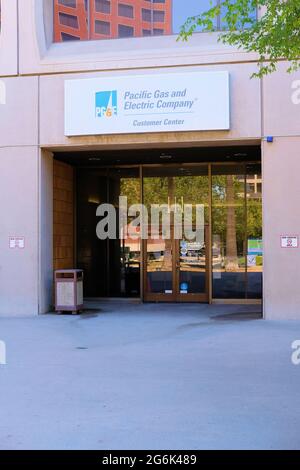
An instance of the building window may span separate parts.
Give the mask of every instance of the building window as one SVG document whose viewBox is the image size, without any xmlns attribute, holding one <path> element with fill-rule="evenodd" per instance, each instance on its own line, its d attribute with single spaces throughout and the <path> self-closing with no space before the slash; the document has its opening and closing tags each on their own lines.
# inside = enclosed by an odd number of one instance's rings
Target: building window
<svg viewBox="0 0 300 470">
<path fill-rule="evenodd" d="M 163 30 L 159 28 L 154 28 L 153 31 L 153 35 L 157 36 L 162 35 L 163 35 Z"/>
<path fill-rule="evenodd" d="M 164 11 L 156 10 L 154 10 L 153 13 L 153 21 L 154 23 L 158 22 L 160 23 L 164 23 L 164 15 L 165 15 Z"/>
<path fill-rule="evenodd" d="M 52 0 L 54 4 L 54 41 L 59 42 L 73 39 L 88 40 L 128 37 L 135 37 L 178 34 L 183 24 L 188 17 L 197 15 L 211 8 L 211 1 L 216 3 L 220 0 L 189 0 L 185 2 L 181 0 L 59 0 Z M 215 29 L 226 29 L 222 13 L 215 23 Z M 196 32 L 202 31 L 196 28 Z M 254 19 L 256 14 L 254 10 Z"/>
<path fill-rule="evenodd" d="M 74 39 L 81 40 L 89 40 L 88 14 L 88 7 L 90 2 L 87 0 L 54 0 L 54 42 L 66 41 Z M 71 17 L 68 23 L 66 17 Z M 76 26 L 72 17 L 76 19 Z"/>
<path fill-rule="evenodd" d="M 97 20 L 96 19 L 95 25 L 95 29 L 96 33 L 102 35 L 110 37 L 110 23 L 108 22 Z"/>
<path fill-rule="evenodd" d="M 95 9 L 97 13 L 99 13 L 110 14 L 111 10 L 110 0 L 95 0 Z"/>
<path fill-rule="evenodd" d="M 134 10 L 133 6 L 119 3 L 118 6 L 118 15 L 123 17 L 132 18 L 134 17 Z"/>
<path fill-rule="evenodd" d="M 151 22 L 152 18 L 152 13 L 150 9 L 142 9 L 142 21 L 149 22 Z"/>
<path fill-rule="evenodd" d="M 76 6 L 77 0 L 58 0 L 58 3 L 61 5 L 68 6 L 66 7 L 76 8 Z"/>
<path fill-rule="evenodd" d="M 118 36 L 121 38 L 129 37 L 133 37 L 134 35 L 134 28 L 129 26 L 123 25 L 118 25 Z"/>
<path fill-rule="evenodd" d="M 60 24 L 66 26 L 67 26 L 78 29 L 78 20 L 77 16 L 69 15 L 64 13 L 60 13 L 59 16 Z"/>
</svg>

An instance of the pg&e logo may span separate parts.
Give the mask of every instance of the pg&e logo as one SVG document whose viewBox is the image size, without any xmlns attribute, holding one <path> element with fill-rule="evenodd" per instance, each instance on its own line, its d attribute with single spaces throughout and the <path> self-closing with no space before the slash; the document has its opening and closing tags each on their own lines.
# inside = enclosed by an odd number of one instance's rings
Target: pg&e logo
<svg viewBox="0 0 300 470">
<path fill-rule="evenodd" d="M 102 118 L 109 118 L 117 115 L 117 93 L 116 89 L 111 91 L 103 91 L 95 93 L 95 111 L 96 117 Z"/>
</svg>

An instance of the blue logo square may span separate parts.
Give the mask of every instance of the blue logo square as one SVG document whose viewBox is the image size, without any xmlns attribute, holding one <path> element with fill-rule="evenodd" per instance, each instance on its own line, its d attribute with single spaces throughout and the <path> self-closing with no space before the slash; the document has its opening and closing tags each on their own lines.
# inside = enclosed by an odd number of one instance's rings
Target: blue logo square
<svg viewBox="0 0 300 470">
<path fill-rule="evenodd" d="M 103 91 L 95 93 L 95 111 L 96 117 L 103 118 L 110 118 L 117 115 L 117 93 L 116 89 L 111 91 Z"/>
</svg>

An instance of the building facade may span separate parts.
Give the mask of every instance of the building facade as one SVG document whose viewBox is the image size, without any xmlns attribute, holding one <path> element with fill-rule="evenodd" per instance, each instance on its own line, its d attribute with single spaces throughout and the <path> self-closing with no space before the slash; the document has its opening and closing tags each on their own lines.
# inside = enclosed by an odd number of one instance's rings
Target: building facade
<svg viewBox="0 0 300 470">
<path fill-rule="evenodd" d="M 300 140 L 300 73 L 286 74 L 286 62 L 281 62 L 276 73 L 262 79 L 250 78 L 256 69 L 257 56 L 218 43 L 218 33 L 196 32 L 188 42 L 177 41 L 177 34 L 186 17 L 199 12 L 199 2 L 190 2 L 188 7 L 175 0 L 1 0 L 0 67 L 0 315 L 35 315 L 51 311 L 53 304 L 53 269 L 78 268 L 85 270 L 85 297 L 137 297 L 144 301 L 261 303 L 265 319 L 298 319 L 300 300 L 298 285 L 300 266 L 299 228 L 300 198 L 298 179 Z M 120 212 L 120 196 L 126 196 L 129 206 L 143 203 L 146 208 L 165 203 L 169 215 L 173 206 L 202 206 L 203 238 L 193 240 L 185 233 L 176 238 L 174 219 L 170 216 L 170 233 L 164 238 L 159 220 L 150 234 L 149 226 L 144 227 L 148 235 L 144 240 L 138 230 L 107 239 L 98 236 L 99 204 L 111 204 Z M 133 214 L 128 213 L 125 228 L 132 227 Z M 188 230 L 193 231 L 195 222 L 193 217 Z M 216 27 L 224 27 L 219 17 Z M 203 2 L 204 10 L 210 2 Z"/>
</svg>

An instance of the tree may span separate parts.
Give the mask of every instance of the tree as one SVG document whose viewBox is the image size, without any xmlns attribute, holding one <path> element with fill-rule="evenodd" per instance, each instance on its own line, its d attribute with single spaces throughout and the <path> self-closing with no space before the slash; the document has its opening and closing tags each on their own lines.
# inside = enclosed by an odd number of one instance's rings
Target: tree
<svg viewBox="0 0 300 470">
<path fill-rule="evenodd" d="M 259 77 L 275 72 L 278 62 L 284 59 L 289 62 L 287 72 L 293 72 L 300 68 L 300 0 L 219 0 L 218 2 L 211 0 L 211 8 L 205 12 L 196 16 L 188 18 L 181 30 L 179 38 L 186 41 L 199 26 L 204 31 L 216 31 L 214 19 L 222 17 L 222 24 L 226 25 L 221 32 L 218 40 L 224 43 L 235 46 L 246 51 L 257 53 L 259 57 L 258 64 L 258 72 L 252 75 Z M 259 10 L 258 18 L 252 13 Z"/>
<path fill-rule="evenodd" d="M 226 178 L 227 207 L 227 222 L 226 226 L 227 230 L 226 239 L 226 271 L 237 271 L 238 269 L 237 241 L 236 232 L 236 223 L 235 208 L 234 201 L 235 203 L 234 192 L 234 180 L 232 175 L 227 175 Z"/>
</svg>

